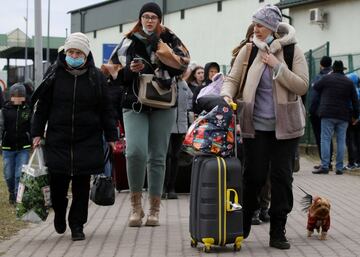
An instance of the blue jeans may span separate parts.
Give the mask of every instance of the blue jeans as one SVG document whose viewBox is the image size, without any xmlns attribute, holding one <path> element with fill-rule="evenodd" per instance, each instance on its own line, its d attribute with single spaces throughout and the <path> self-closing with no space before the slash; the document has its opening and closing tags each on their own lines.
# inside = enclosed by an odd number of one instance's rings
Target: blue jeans
<svg viewBox="0 0 360 257">
<path fill-rule="evenodd" d="M 3 150 L 3 167 L 4 177 L 10 194 L 14 194 L 16 198 L 19 183 L 21 174 L 22 165 L 27 164 L 29 160 L 29 157 L 30 149 L 23 149 L 25 150 L 15 151 L 11 151 Z"/>
<path fill-rule="evenodd" d="M 346 135 L 347 128 L 348 126 L 348 122 L 343 120 L 327 118 L 322 118 L 321 121 L 321 164 L 323 169 L 329 169 L 330 159 L 330 144 L 334 131 L 336 134 L 337 149 L 336 152 L 336 170 L 343 170 L 343 163 L 345 147 Z"/>
<path fill-rule="evenodd" d="M 108 177 L 111 177 L 112 173 L 112 165 L 110 159 L 111 158 L 110 156 L 106 162 L 105 161 L 104 170 L 104 175 Z M 106 153 L 106 151 L 109 151 L 108 154 L 109 155 L 113 154 L 112 153 L 108 144 L 106 141 L 105 137 L 103 137 L 103 141 L 104 153 Z M 105 156 L 106 158 L 106 155 Z"/>
</svg>

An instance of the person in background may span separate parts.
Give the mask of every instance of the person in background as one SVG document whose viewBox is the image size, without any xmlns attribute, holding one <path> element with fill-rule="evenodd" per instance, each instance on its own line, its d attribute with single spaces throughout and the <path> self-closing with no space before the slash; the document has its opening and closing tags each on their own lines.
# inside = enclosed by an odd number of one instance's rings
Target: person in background
<svg viewBox="0 0 360 257">
<path fill-rule="evenodd" d="M 138 20 L 135 25 L 116 49 L 110 59 L 114 65 L 121 64 L 121 68 L 114 80 L 115 85 L 124 86 L 125 91 L 123 97 L 123 115 L 126 139 L 126 160 L 127 172 L 130 190 L 131 212 L 129 219 L 129 227 L 141 227 L 144 214 L 142 200 L 142 188 L 144 184 L 145 176 L 147 170 L 150 209 L 145 224 L 147 226 L 160 226 L 159 218 L 161 198 L 164 182 L 166 158 L 171 133 L 176 117 L 176 108 L 161 109 L 143 105 L 137 100 L 139 74 L 167 74 L 167 76 L 159 79 L 164 82 L 172 82 L 175 77 L 183 74 L 187 69 L 190 59 L 187 49 L 178 37 L 169 29 L 161 24 L 162 16 L 161 8 L 155 2 L 150 2 L 143 5 L 139 12 Z M 178 67 L 170 67 L 160 60 L 158 53 L 162 43 L 168 44 L 179 63 Z M 135 61 L 134 57 L 141 58 L 141 61 Z"/>
<path fill-rule="evenodd" d="M 31 104 L 31 98 L 34 91 L 34 87 L 33 83 L 30 79 L 26 79 L 28 80 L 25 80 L 24 84 L 26 91 L 26 100 L 29 105 Z"/>
<path fill-rule="evenodd" d="M 109 97 L 105 78 L 95 66 L 89 43 L 89 39 L 85 34 L 78 32 L 69 35 L 64 44 L 64 50 L 59 53 L 56 61 L 47 71 L 41 84 L 33 94 L 32 101 L 35 105 L 31 131 L 34 147 L 38 147 L 42 138 L 44 138 L 45 128 L 47 123 L 44 151 L 45 162 L 49 172 L 52 207 L 55 213 L 54 226 L 57 233 L 62 234 L 66 231 L 66 215 L 68 203 L 68 191 L 71 180 L 72 200 L 68 217 L 69 226 L 71 230 L 71 237 L 73 241 L 84 240 L 85 236 L 83 229 L 88 217 L 88 206 L 91 175 L 103 173 L 104 165 L 103 134 L 111 148 L 114 149 L 114 143 L 117 139 L 117 133 L 114 114 Z"/>
<path fill-rule="evenodd" d="M 247 31 L 245 37 L 246 38 L 242 40 L 239 45 L 232 50 L 232 58 L 230 64 L 231 68 L 233 65 L 235 60 L 241 49 L 242 48 L 248 43 L 252 42 L 253 41 L 254 29 L 254 24 L 252 23 L 248 26 Z"/>
<path fill-rule="evenodd" d="M 320 96 L 319 113 L 321 120 L 321 134 L 320 138 L 321 142 L 321 168 L 312 172 L 314 174 L 329 174 L 330 156 L 330 143 L 335 132 L 337 145 L 336 158 L 336 175 L 343 175 L 343 161 L 345 149 L 346 131 L 350 120 L 353 126 L 357 123 L 359 116 L 359 110 L 358 95 L 352 81 L 345 76 L 343 62 L 339 60 L 335 60 L 332 67 L 333 72 L 315 83 L 314 88 Z"/>
<path fill-rule="evenodd" d="M 252 225 L 259 225 L 262 223 L 266 223 L 270 221 L 270 217 L 268 213 L 271 200 L 271 185 L 270 176 L 268 176 L 268 177 L 265 184 L 262 188 L 258 197 L 259 204 L 260 208 L 255 211 L 254 212 L 252 219 Z"/>
<path fill-rule="evenodd" d="M 16 83 L 10 87 L 9 92 L 10 96 L 10 100 L 6 102 L 0 112 L 0 132 L 2 143 L 3 168 L 4 176 L 8 188 L 9 196 L 9 203 L 15 205 L 21 173 L 22 165 L 27 164 L 31 147 L 30 128 L 31 110 L 26 101 L 26 93 L 25 86 L 21 83 Z"/>
<path fill-rule="evenodd" d="M 332 71 L 332 66 L 331 68 L 332 61 L 331 57 L 327 56 L 323 56 L 320 61 L 320 72 L 315 78 L 311 85 L 310 92 L 310 99 L 309 116 L 316 142 L 320 159 L 321 159 L 321 146 L 320 142 L 321 128 L 321 120 L 318 112 L 320 101 L 320 96 L 316 90 L 314 90 L 313 86 L 326 75 L 330 74 Z M 330 145 L 330 162 L 329 169 L 332 170 L 332 165 L 333 145 L 331 140 Z M 321 169 L 321 164 L 314 166 L 314 169 Z"/>
<path fill-rule="evenodd" d="M 352 170 L 360 167 L 360 124 L 358 123 L 357 122 L 354 126 L 350 121 L 349 124 L 346 135 L 346 143 L 348 151 L 348 163 L 345 167 L 345 169 L 350 170 Z M 352 81 L 358 95 L 358 99 L 360 99 L 360 81 L 359 77 L 355 71 L 351 73 L 346 76 Z"/>
<path fill-rule="evenodd" d="M 179 168 L 178 161 L 184 136 L 187 131 L 188 127 L 188 113 L 191 109 L 192 99 L 192 93 L 185 80 L 179 79 L 177 84 L 178 88 L 178 95 L 176 111 L 176 119 L 172 129 L 170 139 L 167 157 L 165 178 L 162 198 L 167 199 L 178 199 L 175 189 L 176 178 Z"/>
<path fill-rule="evenodd" d="M 236 58 L 229 74 L 225 79 L 222 89 L 221 94 L 228 103 L 236 101 L 241 112 L 239 118 L 242 131 L 244 150 L 243 222 L 244 238 L 248 238 L 251 228 L 251 223 L 254 211 L 259 208 L 258 196 L 267 179 L 269 173 L 271 185 L 271 202 L 269 211 L 270 219 L 270 235 L 269 246 L 280 249 L 290 249 L 290 244 L 286 237 L 286 228 L 287 217 L 293 206 L 293 198 L 292 187 L 294 158 L 299 139 L 304 134 L 305 126 L 305 109 L 300 96 L 305 94 L 308 88 L 308 68 L 304 54 L 298 46 L 294 45 L 293 70 L 289 69 L 284 60 L 283 48 L 287 45 L 296 43 L 295 30 L 291 25 L 282 22 L 282 15 L 279 9 L 273 5 L 264 5 L 252 17 L 254 25 L 254 32 L 253 47 L 258 48 L 254 61 L 249 68 L 243 90 L 239 92 L 242 74 L 246 53 L 246 48 L 242 48 Z M 275 32 L 281 29 L 284 33 L 280 35 Z"/>
<path fill-rule="evenodd" d="M 191 72 L 191 73 L 187 81 L 189 88 L 191 89 L 192 93 L 194 93 L 197 87 L 202 86 L 204 81 L 204 68 L 201 66 L 196 66 Z"/>
<path fill-rule="evenodd" d="M 5 98 L 4 93 L 2 87 L 0 87 L 0 109 L 3 107 L 5 99 L 4 96 Z"/>
<path fill-rule="evenodd" d="M 216 74 L 220 72 L 220 67 L 218 63 L 214 62 L 210 62 L 205 65 L 204 74 L 204 81 L 201 86 L 197 86 L 193 93 L 193 102 L 192 100 L 193 112 L 196 114 L 200 114 L 202 110 L 198 104 L 197 103 L 197 99 L 198 95 L 202 89 L 211 83 L 214 76 Z"/>
</svg>

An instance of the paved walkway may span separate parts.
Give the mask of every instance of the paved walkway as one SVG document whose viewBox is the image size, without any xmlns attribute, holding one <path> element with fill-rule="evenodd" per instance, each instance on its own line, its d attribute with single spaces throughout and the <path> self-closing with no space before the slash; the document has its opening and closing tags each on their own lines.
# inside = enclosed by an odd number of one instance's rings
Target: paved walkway
<svg viewBox="0 0 360 257">
<path fill-rule="evenodd" d="M 149 227 L 131 228 L 127 226 L 127 219 L 129 215 L 129 194 L 125 192 L 117 194 L 115 205 L 110 207 L 100 207 L 91 203 L 89 211 L 89 221 L 84 230 L 87 238 L 85 241 L 71 242 L 69 228 L 64 235 L 59 235 L 54 231 L 52 222 L 53 216 L 49 216 L 47 222 L 25 229 L 11 239 L 0 243 L 0 255 L 21 257 L 30 256 L 38 257 L 47 256 L 83 256 L 87 257 L 96 256 L 120 256 L 124 257 L 133 256 L 145 257 L 150 256 L 158 257 L 165 256 L 208 256 L 208 254 L 202 252 L 200 247 L 191 249 L 188 230 L 189 200 L 189 195 L 181 195 L 179 200 L 162 201 L 161 214 L 161 226 L 153 228 Z M 248 239 L 244 241 L 240 252 L 233 252 L 232 247 L 224 248 L 216 248 L 209 256 L 255 256 L 259 257 L 270 256 L 289 256 L 293 257 L 302 256 L 339 256 L 343 257 L 360 256 L 360 176 L 353 176 L 349 175 L 337 176 L 332 172 L 328 175 L 315 175 L 311 174 L 313 163 L 302 157 L 301 162 L 301 171 L 294 175 L 294 207 L 288 219 L 287 235 L 291 243 L 291 250 L 279 250 L 268 247 L 268 236 L 269 224 L 254 226 Z M 329 198 L 332 204 L 331 217 L 332 222 L 327 241 L 320 241 L 314 235 L 311 239 L 306 237 L 306 215 L 301 212 L 300 200 L 304 195 L 296 186 L 300 186 L 311 194 L 318 194 Z"/>
</svg>

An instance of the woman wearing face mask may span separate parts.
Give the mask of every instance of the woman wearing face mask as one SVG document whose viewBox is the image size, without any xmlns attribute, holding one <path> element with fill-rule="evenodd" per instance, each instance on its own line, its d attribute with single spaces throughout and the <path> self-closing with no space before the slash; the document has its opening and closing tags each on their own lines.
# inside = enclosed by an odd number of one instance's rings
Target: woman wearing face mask
<svg viewBox="0 0 360 257">
<path fill-rule="evenodd" d="M 308 67 L 303 53 L 295 44 L 292 69 L 290 70 L 284 60 L 283 48 L 287 45 L 296 43 L 294 27 L 281 22 L 282 16 L 280 11 L 276 6 L 266 5 L 260 9 L 253 15 L 254 31 L 253 48 L 257 48 L 257 54 L 248 71 L 243 91 L 239 90 L 247 48 L 243 46 L 235 60 L 233 66 L 223 85 L 221 94 L 229 102 L 233 100 L 238 102 L 240 112 L 239 115 L 243 138 L 244 148 L 244 190 L 243 202 L 244 218 L 243 222 L 245 239 L 249 234 L 253 212 L 260 207 L 257 198 L 262 187 L 265 183 L 269 172 L 271 184 L 271 205 L 269 210 L 270 220 L 270 237 L 269 246 L 281 249 L 289 249 L 290 245 L 285 235 L 285 228 L 288 213 L 292 210 L 293 204 L 292 183 L 293 179 L 292 174 L 295 153 L 299 138 L 304 134 L 305 122 L 305 110 L 300 96 L 306 93 L 308 86 Z M 282 31 L 281 38 L 276 32 Z"/>
<path fill-rule="evenodd" d="M 68 203 L 67 194 L 70 181 L 72 182 L 72 201 L 68 217 L 69 226 L 71 230 L 72 240 L 85 240 L 83 226 L 87 222 L 90 181 L 90 175 L 103 173 L 104 167 L 103 134 L 110 146 L 114 149 L 114 142 L 117 138 L 117 133 L 113 112 L 108 95 L 105 78 L 96 67 L 90 50 L 89 41 L 86 35 L 82 33 L 73 33 L 65 41 L 64 50 L 59 53 L 56 61 L 48 70 L 41 85 L 37 88 L 32 98 L 32 102 L 36 104 L 31 130 L 34 148 L 39 145 L 47 124 L 45 143 L 45 162 L 49 171 L 52 206 L 55 212 L 54 225 L 56 232 L 60 234 L 64 233 L 66 229 L 66 212 Z"/>
<path fill-rule="evenodd" d="M 145 225 L 150 226 L 159 226 L 160 199 L 163 189 L 166 157 L 171 130 L 176 118 L 175 108 L 165 109 L 158 109 L 141 104 L 137 99 L 139 74 L 154 74 L 164 85 L 183 73 L 187 68 L 190 59 L 188 51 L 179 38 L 167 28 L 161 25 L 162 11 L 156 3 L 145 3 L 140 10 L 138 21 L 134 27 L 125 37 L 113 53 L 109 63 L 116 64 L 121 64 L 121 68 L 116 76 L 112 76 L 113 84 L 124 87 L 125 92 L 122 101 L 125 132 L 127 144 L 126 150 L 127 172 L 131 196 L 131 214 L 129 220 L 129 226 L 141 226 L 144 215 L 142 204 L 142 191 L 146 170 L 148 175 L 148 187 L 150 207 Z M 180 62 L 179 67 L 172 67 L 165 64 L 158 56 L 158 51 L 161 43 L 167 44 Z M 140 61 L 133 60 L 141 57 Z M 158 76 L 163 73 L 164 77 Z"/>
</svg>

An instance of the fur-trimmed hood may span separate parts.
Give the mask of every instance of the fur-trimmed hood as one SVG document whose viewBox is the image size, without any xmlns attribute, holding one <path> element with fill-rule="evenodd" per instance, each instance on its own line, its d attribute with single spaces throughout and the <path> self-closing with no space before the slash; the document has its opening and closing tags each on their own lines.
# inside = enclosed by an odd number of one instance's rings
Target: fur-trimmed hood
<svg viewBox="0 0 360 257">
<path fill-rule="evenodd" d="M 282 49 L 284 46 L 297 43 L 297 41 L 295 37 L 295 28 L 287 23 L 281 22 L 279 25 L 277 33 L 275 33 L 279 35 L 279 38 L 277 38 L 272 42 L 270 46 L 268 46 L 266 42 L 259 40 L 254 34 L 254 39 L 253 41 L 256 46 L 260 49 L 274 54 L 275 53 Z"/>
</svg>

